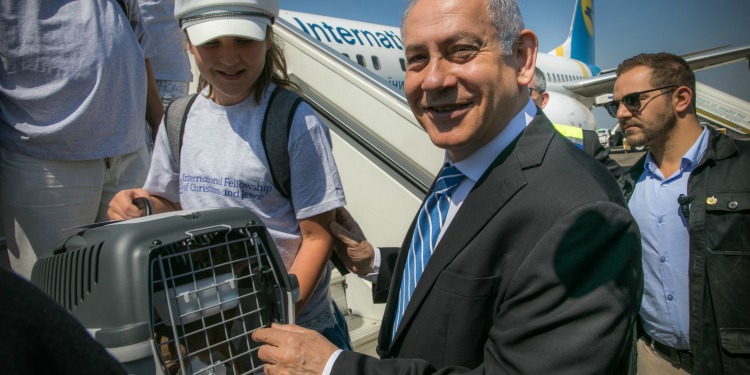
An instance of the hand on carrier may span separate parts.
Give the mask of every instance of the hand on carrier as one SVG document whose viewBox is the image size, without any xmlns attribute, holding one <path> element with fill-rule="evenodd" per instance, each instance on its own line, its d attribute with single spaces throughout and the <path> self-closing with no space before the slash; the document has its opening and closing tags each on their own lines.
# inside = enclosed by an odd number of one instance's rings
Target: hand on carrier
<svg viewBox="0 0 750 375">
<path fill-rule="evenodd" d="M 137 198 L 143 198 L 150 199 L 150 195 L 148 191 L 144 189 L 129 189 L 118 192 L 110 202 L 109 204 L 108 215 L 110 220 L 124 220 L 131 219 L 143 216 L 146 214 L 145 210 L 137 206 L 132 202 Z"/>
<path fill-rule="evenodd" d="M 273 324 L 270 328 L 261 328 L 252 333 L 252 340 L 263 344 L 258 351 L 259 358 L 264 362 L 264 374 L 321 374 L 329 358 L 338 348 L 318 332 L 294 325 Z"/>
<path fill-rule="evenodd" d="M 330 229 L 334 236 L 334 248 L 345 267 L 361 277 L 373 272 L 374 256 L 374 250 L 372 246 L 366 239 L 359 225 L 345 208 L 341 207 L 336 210 L 336 220 L 330 224 Z"/>
</svg>

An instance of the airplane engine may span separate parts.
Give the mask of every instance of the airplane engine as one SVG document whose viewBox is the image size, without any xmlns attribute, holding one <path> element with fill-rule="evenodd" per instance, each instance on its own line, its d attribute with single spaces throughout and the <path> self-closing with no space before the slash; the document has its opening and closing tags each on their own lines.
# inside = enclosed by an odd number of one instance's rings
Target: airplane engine
<svg viewBox="0 0 750 375">
<path fill-rule="evenodd" d="M 586 130 L 596 131 L 596 120 L 590 109 L 586 107 L 577 100 L 571 97 L 558 93 L 548 91 L 550 98 L 544 110 L 544 112 L 553 123 L 576 126 Z"/>
</svg>

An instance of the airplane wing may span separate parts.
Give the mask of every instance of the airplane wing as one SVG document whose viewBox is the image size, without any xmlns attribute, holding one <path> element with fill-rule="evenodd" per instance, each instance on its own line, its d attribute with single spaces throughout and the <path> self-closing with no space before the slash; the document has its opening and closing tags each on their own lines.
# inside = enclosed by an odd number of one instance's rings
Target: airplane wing
<svg viewBox="0 0 750 375">
<path fill-rule="evenodd" d="M 694 71 L 711 68 L 745 59 L 750 59 L 750 45 L 746 45 L 738 47 L 718 50 L 711 49 L 705 52 L 693 53 L 682 55 Z M 588 78 L 582 79 L 563 84 L 563 87 L 582 96 L 589 97 L 594 97 L 611 93 L 616 77 L 614 71 Z"/>
</svg>

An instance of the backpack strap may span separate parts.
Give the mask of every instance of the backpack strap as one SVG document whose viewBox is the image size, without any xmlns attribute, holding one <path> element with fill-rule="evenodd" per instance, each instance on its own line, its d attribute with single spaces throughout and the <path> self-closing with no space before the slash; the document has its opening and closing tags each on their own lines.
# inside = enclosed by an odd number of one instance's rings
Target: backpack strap
<svg viewBox="0 0 750 375">
<path fill-rule="evenodd" d="M 165 110 L 164 121 L 164 126 L 166 131 L 173 157 L 178 168 L 180 165 L 180 156 L 186 119 L 189 111 L 198 94 L 198 92 L 190 95 L 177 98 L 169 104 Z"/>
<path fill-rule="evenodd" d="M 281 195 L 287 198 L 291 198 L 290 169 L 290 164 L 288 148 L 289 133 L 297 107 L 303 100 L 301 96 L 293 91 L 280 88 L 276 88 L 271 95 L 264 117 L 261 130 L 261 137 L 263 146 L 268 162 L 274 185 Z"/>
</svg>

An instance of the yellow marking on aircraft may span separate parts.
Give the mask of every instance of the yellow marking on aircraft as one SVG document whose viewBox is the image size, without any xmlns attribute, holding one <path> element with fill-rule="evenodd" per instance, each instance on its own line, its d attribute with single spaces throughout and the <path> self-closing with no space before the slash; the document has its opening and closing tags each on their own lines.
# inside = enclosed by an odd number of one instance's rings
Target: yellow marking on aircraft
<svg viewBox="0 0 750 375">
<path fill-rule="evenodd" d="M 584 22 L 589 35 L 590 36 L 594 36 L 593 19 L 593 7 L 592 0 L 581 0 L 581 9 Z"/>
<path fill-rule="evenodd" d="M 577 60 L 571 60 L 578 64 L 582 71 L 584 79 L 589 77 L 588 71 L 589 72 L 588 68 L 581 62 Z"/>
<path fill-rule="evenodd" d="M 565 57 L 565 54 L 563 46 L 561 45 L 562 46 L 558 46 L 555 50 L 555 55 L 559 57 Z"/>
</svg>

